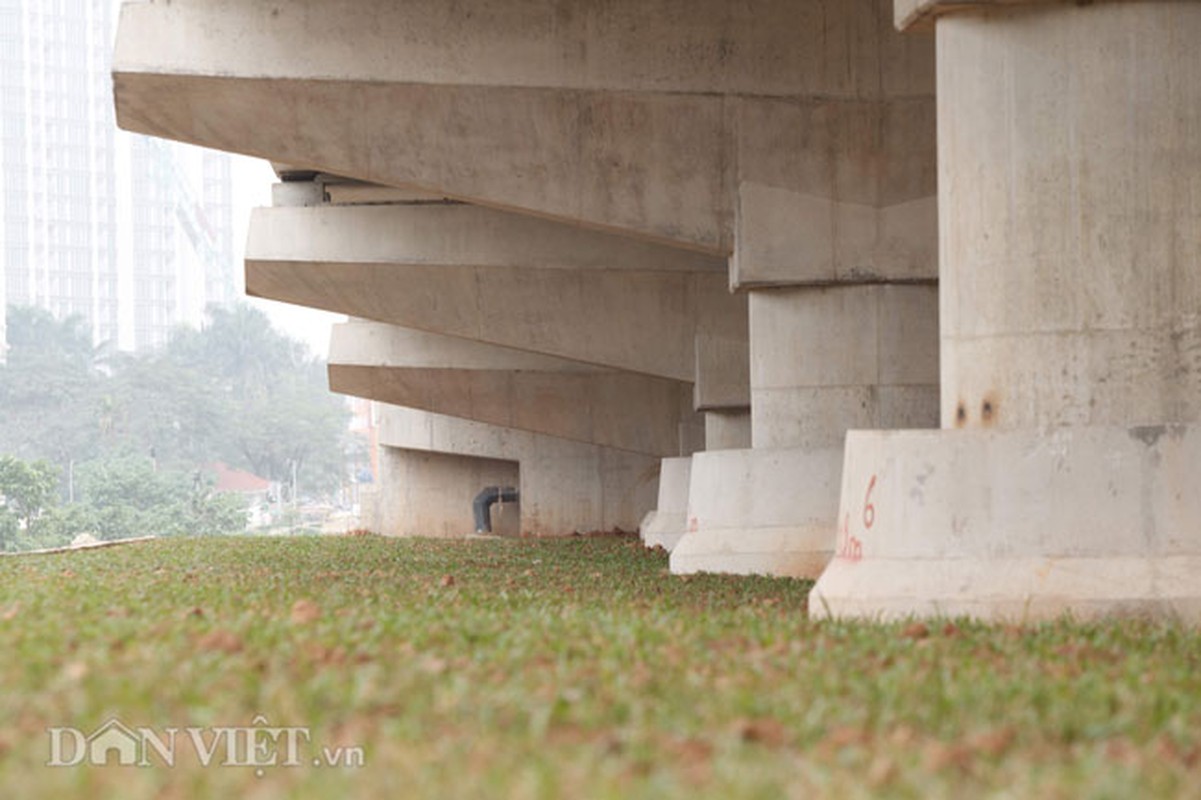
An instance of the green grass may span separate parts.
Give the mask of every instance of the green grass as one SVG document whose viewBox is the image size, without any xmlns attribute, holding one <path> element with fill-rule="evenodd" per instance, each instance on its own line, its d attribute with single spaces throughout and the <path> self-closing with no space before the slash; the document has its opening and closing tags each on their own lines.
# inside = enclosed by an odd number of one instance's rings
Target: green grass
<svg viewBox="0 0 1201 800">
<path fill-rule="evenodd" d="M 1015 627 L 954 622 L 882 625 L 808 621 L 806 583 L 787 580 L 668 576 L 665 557 L 618 539 L 444 542 L 370 537 L 164 540 L 99 551 L 0 559 L 0 797 L 623 797 L 937 796 L 1081 797 L 1201 796 L 1201 634 L 1180 625 L 1123 622 Z M 182 745 L 174 768 L 48 767 L 48 726 L 73 726 L 89 732 L 110 717 L 144 727 L 245 726 L 260 713 L 273 725 L 309 727 L 305 767 L 201 767 Z M 307 766 L 321 746 L 363 746 L 367 764 L 358 769 Z"/>
</svg>

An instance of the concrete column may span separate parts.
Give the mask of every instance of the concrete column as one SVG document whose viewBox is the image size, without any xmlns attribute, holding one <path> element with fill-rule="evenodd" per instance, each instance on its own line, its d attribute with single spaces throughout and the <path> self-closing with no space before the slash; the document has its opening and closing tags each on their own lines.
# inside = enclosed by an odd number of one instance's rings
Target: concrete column
<svg viewBox="0 0 1201 800">
<path fill-rule="evenodd" d="M 1201 5 L 1186 2 L 1022 3 L 955 3 L 901 0 L 895 9 L 901 22 L 935 23 L 937 36 L 941 242 L 942 432 L 858 433 L 849 438 L 840 517 L 839 555 L 818 583 L 813 609 L 838 615 L 971 614 L 989 618 L 1136 613 L 1201 618 L 1201 497 L 1188 489 L 1201 456 L 1201 102 Z"/>
<path fill-rule="evenodd" d="M 706 452 L 693 457 L 687 531 L 671 554 L 672 572 L 762 573 L 817 578 L 834 551 L 844 437 L 850 428 L 938 425 L 938 318 L 933 80 L 925 68 L 932 63 L 933 41 L 900 48 L 898 35 L 881 28 L 873 56 L 890 79 L 855 101 L 747 104 L 738 108 L 738 182 L 731 284 L 749 297 L 751 449 Z M 877 8 L 845 5 L 842 10 L 874 21 Z"/>
<path fill-rule="evenodd" d="M 839 285 L 754 291 L 750 293 L 752 432 L 753 448 L 841 449 L 846 430 L 858 428 L 936 427 L 938 406 L 937 289 L 933 284 L 843 284 Z"/>
<path fill-rule="evenodd" d="M 705 436 L 705 451 L 747 448 L 751 443 L 751 415 L 749 410 L 735 409 L 708 411 L 704 412 Z"/>
</svg>

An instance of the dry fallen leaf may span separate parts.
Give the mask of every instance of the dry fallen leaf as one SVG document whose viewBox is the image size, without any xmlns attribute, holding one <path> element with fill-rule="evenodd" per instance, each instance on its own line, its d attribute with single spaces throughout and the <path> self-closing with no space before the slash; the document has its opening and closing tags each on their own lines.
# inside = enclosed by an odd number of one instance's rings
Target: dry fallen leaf
<svg viewBox="0 0 1201 800">
<path fill-rule="evenodd" d="M 213 630 L 201 637 L 198 641 L 198 645 L 202 650 L 217 651 L 232 654 L 242 650 L 243 644 L 240 638 L 231 632 L 224 630 Z"/>
<path fill-rule="evenodd" d="M 84 662 L 71 662 L 65 665 L 63 671 L 64 676 L 69 680 L 76 682 L 81 680 L 88 674 L 88 667 Z"/>
<path fill-rule="evenodd" d="M 313 622 L 320 618 L 321 614 L 321 609 L 315 602 L 309 599 L 296 600 L 292 607 L 290 617 L 293 624 L 308 624 Z"/>
<path fill-rule="evenodd" d="M 452 587 L 455 583 L 455 579 L 453 575 L 447 574 L 442 577 L 440 583 L 442 587 Z"/>
<path fill-rule="evenodd" d="M 930 631 L 926 624 L 921 622 L 914 622 L 904 628 L 901 634 L 904 638 L 919 639 L 923 639 L 929 636 Z"/>
</svg>

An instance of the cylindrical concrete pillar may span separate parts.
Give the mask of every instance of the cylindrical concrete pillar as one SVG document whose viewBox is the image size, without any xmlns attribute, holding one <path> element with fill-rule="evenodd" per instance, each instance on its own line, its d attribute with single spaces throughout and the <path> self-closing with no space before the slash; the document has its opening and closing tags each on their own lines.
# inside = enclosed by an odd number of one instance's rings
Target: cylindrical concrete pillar
<svg viewBox="0 0 1201 800">
<path fill-rule="evenodd" d="M 752 444 L 755 448 L 839 448 L 848 429 L 928 428 L 937 426 L 938 388 L 938 289 L 931 284 L 850 284 L 825 287 L 797 287 L 750 292 Z"/>
<path fill-rule="evenodd" d="M 1082 3 L 896 0 L 902 22 L 937 18 L 942 389 L 942 430 L 850 434 L 847 441 L 835 557 L 814 588 L 813 613 L 881 618 L 928 614 L 1030 620 L 1070 613 L 1079 618 L 1115 614 L 1201 620 L 1201 499 L 1190 489 L 1201 454 L 1201 61 L 1201 3 L 1170 0 Z"/>
<path fill-rule="evenodd" d="M 1046 428 L 1059 426 L 1193 422 L 1201 419 L 1201 142 L 1201 3 L 1167 2 L 1107 2 L 1081 7 L 1076 4 L 1001 5 L 938 17 L 937 30 L 942 315 L 942 423 L 944 427 Z"/>
</svg>

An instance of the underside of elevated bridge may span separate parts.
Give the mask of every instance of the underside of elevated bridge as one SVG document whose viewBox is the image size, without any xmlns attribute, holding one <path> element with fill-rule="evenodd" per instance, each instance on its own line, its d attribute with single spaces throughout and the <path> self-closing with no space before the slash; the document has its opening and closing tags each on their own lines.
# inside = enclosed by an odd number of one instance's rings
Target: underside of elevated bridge
<svg viewBox="0 0 1201 800">
<path fill-rule="evenodd" d="M 461 535 L 472 532 L 471 498 L 485 486 L 513 485 L 521 505 L 498 516 L 498 531 L 539 536 L 619 526 L 671 550 L 672 572 L 764 573 L 817 579 L 812 613 L 872 617 L 964 613 L 986 618 L 1130 613 L 1201 618 L 1201 494 L 1187 490 L 1201 454 L 1201 191 L 1201 4 L 1179 0 L 843 0 L 610 0 L 497 0 L 487 3 L 291 0 L 152 0 L 123 7 L 113 73 L 118 122 L 126 129 L 272 160 L 280 177 L 272 206 L 255 212 L 245 255 L 248 293 L 347 314 L 332 334 L 330 388 L 383 403 L 384 482 L 376 523 L 385 534 Z"/>
</svg>

